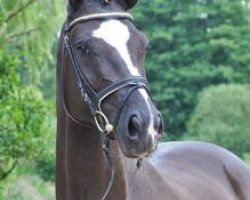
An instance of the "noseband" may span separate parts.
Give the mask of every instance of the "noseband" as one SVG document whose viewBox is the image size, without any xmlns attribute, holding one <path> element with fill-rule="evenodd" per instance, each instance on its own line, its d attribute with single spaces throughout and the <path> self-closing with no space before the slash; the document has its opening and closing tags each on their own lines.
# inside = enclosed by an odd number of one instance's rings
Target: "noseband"
<svg viewBox="0 0 250 200">
<path fill-rule="evenodd" d="M 117 12 L 113 12 L 111 13 L 101 13 L 82 16 L 74 20 L 66 25 L 64 31 L 64 45 L 70 59 L 71 65 L 76 79 L 77 85 L 78 90 L 81 98 L 86 105 L 89 109 L 93 117 L 97 127 L 100 132 L 104 133 L 109 134 L 113 131 L 114 127 L 109 121 L 107 117 L 102 110 L 102 105 L 105 99 L 115 93 L 124 88 L 129 88 L 128 92 L 120 110 L 120 113 L 126 101 L 134 90 L 141 88 L 145 88 L 148 92 L 149 90 L 146 78 L 142 76 L 131 76 L 114 83 L 108 86 L 102 90 L 98 92 L 95 91 L 89 83 L 84 72 L 77 61 L 69 34 L 72 28 L 79 23 L 85 22 L 87 21 L 100 19 L 103 20 L 111 18 L 120 19 L 128 19 L 132 21 L 133 17 L 129 13 Z M 119 119 L 119 112 L 117 117 Z"/>
</svg>

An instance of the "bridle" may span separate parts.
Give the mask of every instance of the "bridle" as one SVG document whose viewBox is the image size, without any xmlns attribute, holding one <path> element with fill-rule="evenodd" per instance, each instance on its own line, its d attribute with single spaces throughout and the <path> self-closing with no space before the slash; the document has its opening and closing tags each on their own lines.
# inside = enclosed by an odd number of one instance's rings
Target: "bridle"
<svg viewBox="0 0 250 200">
<path fill-rule="evenodd" d="M 143 88 L 150 93 L 150 91 L 147 85 L 147 81 L 145 77 L 141 76 L 132 76 L 125 78 L 110 85 L 98 92 L 95 91 L 89 83 L 86 77 L 84 72 L 80 66 L 75 55 L 72 43 L 69 34 L 72 28 L 79 23 L 98 19 L 103 20 L 111 18 L 127 19 L 132 21 L 133 17 L 129 13 L 121 12 L 112 12 L 110 13 L 101 13 L 93 14 L 82 16 L 72 21 L 65 25 L 64 32 L 64 53 L 66 49 L 66 51 L 71 63 L 72 69 L 76 80 L 78 91 L 80 95 L 81 99 L 89 109 L 98 129 L 102 134 L 102 146 L 105 157 L 108 164 L 111 170 L 111 177 L 109 183 L 101 200 L 105 200 L 109 193 L 111 189 L 113 183 L 114 177 L 114 170 L 111 158 L 109 154 L 109 142 L 110 138 L 109 136 L 116 126 L 119 119 L 120 114 L 122 111 L 124 106 L 132 93 L 139 88 Z M 124 88 L 128 88 L 118 113 L 114 124 L 112 125 L 107 117 L 102 110 L 102 105 L 105 100 L 110 96 Z M 63 102 L 66 112 L 74 121 L 78 122 L 68 110 L 65 105 L 64 93 L 63 95 Z"/>
<path fill-rule="evenodd" d="M 97 127 L 100 132 L 104 133 L 109 134 L 113 131 L 115 126 L 111 124 L 107 117 L 102 110 L 102 105 L 104 101 L 110 96 L 115 93 L 124 88 L 130 88 L 130 93 L 129 91 L 124 99 L 128 99 L 132 92 L 133 91 L 139 88 L 144 88 L 149 91 L 146 78 L 142 76 L 132 76 L 121 80 L 110 85 L 98 92 L 95 91 L 89 83 L 75 56 L 73 47 L 69 35 L 70 31 L 73 27 L 79 23 L 88 21 L 92 20 L 114 18 L 121 18 L 126 19 L 133 20 L 133 18 L 129 13 L 119 12 L 112 12 L 110 13 L 103 13 L 93 14 L 82 16 L 74 20 L 66 25 L 64 31 L 64 45 L 70 59 L 72 68 L 75 76 L 79 93 L 82 100 L 86 104 L 90 111 L 95 121 Z M 125 101 L 121 104 L 124 105 Z"/>
</svg>

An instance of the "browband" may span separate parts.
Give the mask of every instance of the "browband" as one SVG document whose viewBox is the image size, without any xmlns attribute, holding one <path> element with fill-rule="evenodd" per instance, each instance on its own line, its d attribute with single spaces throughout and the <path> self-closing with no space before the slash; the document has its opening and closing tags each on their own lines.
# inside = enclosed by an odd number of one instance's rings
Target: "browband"
<svg viewBox="0 0 250 200">
<path fill-rule="evenodd" d="M 67 29 L 68 31 L 75 25 L 80 22 L 82 22 L 92 20 L 107 18 L 112 17 L 119 18 L 123 18 L 128 19 L 132 21 L 133 21 L 133 16 L 128 13 L 124 12 L 114 12 L 110 13 L 98 13 L 86 15 L 80 17 L 75 19 L 69 23 Z"/>
</svg>

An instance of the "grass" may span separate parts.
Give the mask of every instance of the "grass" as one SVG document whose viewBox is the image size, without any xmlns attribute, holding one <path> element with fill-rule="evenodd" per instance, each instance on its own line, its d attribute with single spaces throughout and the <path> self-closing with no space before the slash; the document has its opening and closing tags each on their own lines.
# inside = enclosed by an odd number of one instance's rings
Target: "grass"
<svg viewBox="0 0 250 200">
<path fill-rule="evenodd" d="M 50 182 L 46 182 L 39 177 L 38 176 L 24 175 L 16 175 L 9 178 L 6 182 L 5 180 L 4 185 L 1 186 L 0 191 L 0 200 L 53 200 L 55 199 L 54 184 Z"/>
</svg>

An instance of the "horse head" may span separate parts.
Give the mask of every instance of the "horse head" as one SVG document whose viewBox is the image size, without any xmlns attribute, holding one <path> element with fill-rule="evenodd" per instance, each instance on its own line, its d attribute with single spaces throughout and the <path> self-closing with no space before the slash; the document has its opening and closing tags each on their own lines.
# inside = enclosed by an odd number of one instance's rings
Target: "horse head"
<svg viewBox="0 0 250 200">
<path fill-rule="evenodd" d="M 141 32 L 137 30 L 133 23 L 132 18 L 126 11 L 131 8 L 136 4 L 137 0 L 69 0 L 68 13 L 68 18 L 64 30 L 64 43 L 66 51 L 64 58 L 64 93 L 65 103 L 69 113 L 84 124 L 90 124 L 97 127 L 100 131 L 119 141 L 122 152 L 128 157 L 137 158 L 146 156 L 152 152 L 155 148 L 159 139 L 163 132 L 163 125 L 160 113 L 156 108 L 152 100 L 145 76 L 144 63 L 144 59 L 148 43 L 147 39 Z"/>
</svg>

